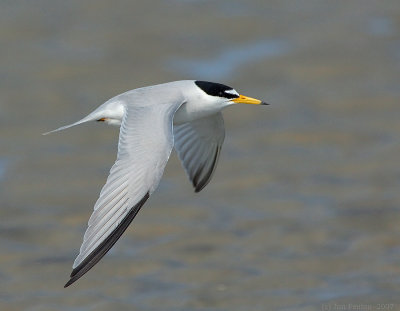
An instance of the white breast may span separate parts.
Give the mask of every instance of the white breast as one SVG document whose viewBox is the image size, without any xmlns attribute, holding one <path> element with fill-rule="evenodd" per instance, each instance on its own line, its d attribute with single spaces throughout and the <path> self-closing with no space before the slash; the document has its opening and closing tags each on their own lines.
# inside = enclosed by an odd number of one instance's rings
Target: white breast
<svg viewBox="0 0 400 311">
<path fill-rule="evenodd" d="M 174 119 L 174 124 L 180 124 L 188 122 L 209 116 L 213 115 L 221 111 L 225 105 L 221 105 L 222 102 L 212 101 L 208 98 L 199 98 L 199 100 L 191 100 L 186 102 L 179 108 L 175 114 Z"/>
</svg>

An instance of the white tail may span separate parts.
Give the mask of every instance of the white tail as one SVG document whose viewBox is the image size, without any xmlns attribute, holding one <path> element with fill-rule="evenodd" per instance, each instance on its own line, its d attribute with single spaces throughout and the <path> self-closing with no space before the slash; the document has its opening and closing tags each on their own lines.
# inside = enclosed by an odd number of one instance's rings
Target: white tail
<svg viewBox="0 0 400 311">
<path fill-rule="evenodd" d="M 113 98 L 108 101 L 99 107 L 87 116 L 80 120 L 76 122 L 69 125 L 63 126 L 54 130 L 41 134 L 46 135 L 55 132 L 59 131 L 90 121 L 94 121 L 102 119 L 106 119 L 106 123 L 113 125 L 120 125 L 124 112 L 124 106 L 122 102 L 117 100 Z"/>
<path fill-rule="evenodd" d="M 92 113 L 90 114 L 84 118 L 74 123 L 60 127 L 56 129 L 42 134 L 43 135 L 47 135 L 51 133 L 59 131 L 75 126 L 86 122 L 93 121 L 100 119 L 101 117 L 99 119 L 98 115 L 96 116 L 92 115 L 94 114 Z"/>
</svg>

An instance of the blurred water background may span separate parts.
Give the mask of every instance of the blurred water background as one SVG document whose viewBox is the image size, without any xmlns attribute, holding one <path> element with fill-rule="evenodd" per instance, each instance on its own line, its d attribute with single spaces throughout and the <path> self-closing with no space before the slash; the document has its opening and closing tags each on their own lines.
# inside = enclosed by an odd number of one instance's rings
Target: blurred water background
<svg viewBox="0 0 400 311">
<path fill-rule="evenodd" d="M 0 138 L 2 149 L 0 155 L 0 310 L 142 310 L 222 311 L 228 310 L 339 310 L 339 306 L 361 306 L 358 310 L 378 310 L 379 304 L 389 304 L 387 310 L 400 310 L 400 2 L 396 0 L 315 1 L 249 0 L 62 1 L 58 0 L 17 1 L 3 0 L 0 4 Z M 181 79 L 200 79 L 226 83 L 246 95 L 263 99 L 272 105 L 264 107 L 234 106 L 224 111 L 227 135 L 217 171 L 211 183 L 200 194 L 194 194 L 176 156 L 172 156 L 159 188 L 112 251 L 91 271 L 69 289 L 64 288 L 95 201 L 115 158 L 118 130 L 99 124 L 88 124 L 48 136 L 41 133 L 77 120 L 114 95 L 137 87 Z"/>
</svg>

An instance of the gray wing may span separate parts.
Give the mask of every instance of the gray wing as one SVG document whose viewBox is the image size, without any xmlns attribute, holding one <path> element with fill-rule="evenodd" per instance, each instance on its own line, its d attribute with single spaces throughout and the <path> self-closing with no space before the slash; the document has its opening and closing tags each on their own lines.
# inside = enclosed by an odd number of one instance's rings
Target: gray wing
<svg viewBox="0 0 400 311">
<path fill-rule="evenodd" d="M 75 260 L 70 278 L 65 287 L 69 286 L 88 271 L 104 256 L 120 237 L 132 221 L 142 206 L 156 188 L 160 180 L 169 157 L 173 146 L 173 134 L 172 130 L 174 113 L 181 104 L 166 104 L 141 107 L 127 107 L 120 130 L 117 160 L 111 169 L 105 185 L 102 189 L 91 216 L 88 225 L 79 254 Z"/>
<path fill-rule="evenodd" d="M 225 135 L 224 125 L 222 113 L 220 112 L 211 116 L 185 123 L 181 125 L 174 125 L 174 130 L 175 148 L 185 170 L 195 189 L 195 193 L 201 191 L 209 182 L 215 170 Z"/>
</svg>

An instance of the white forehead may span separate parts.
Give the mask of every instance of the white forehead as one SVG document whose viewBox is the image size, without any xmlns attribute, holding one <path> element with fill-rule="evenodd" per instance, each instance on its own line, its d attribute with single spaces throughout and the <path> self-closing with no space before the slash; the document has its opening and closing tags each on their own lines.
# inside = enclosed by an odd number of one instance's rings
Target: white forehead
<svg viewBox="0 0 400 311">
<path fill-rule="evenodd" d="M 231 90 L 227 90 L 224 92 L 230 94 L 238 96 L 240 95 L 237 93 L 238 92 L 233 89 L 229 89 Z"/>
</svg>

